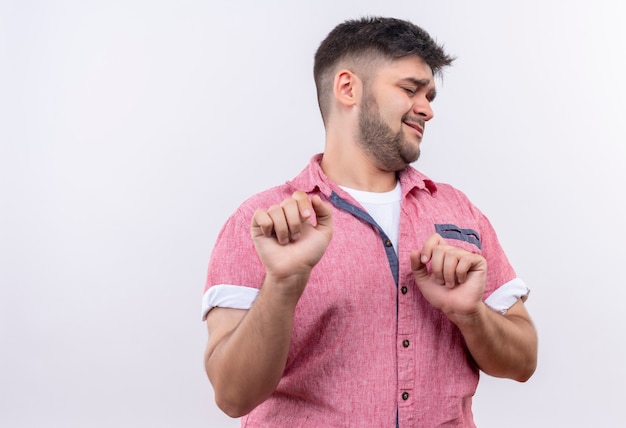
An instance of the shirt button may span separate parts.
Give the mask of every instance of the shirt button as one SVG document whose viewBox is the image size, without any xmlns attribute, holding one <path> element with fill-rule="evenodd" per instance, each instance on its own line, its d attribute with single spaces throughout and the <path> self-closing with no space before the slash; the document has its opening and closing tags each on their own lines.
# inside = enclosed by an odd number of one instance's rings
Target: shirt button
<svg viewBox="0 0 626 428">
<path fill-rule="evenodd" d="M 408 288 L 406 286 L 402 286 L 404 287 L 401 287 L 401 290 L 402 294 L 406 294 L 408 292 Z"/>
<path fill-rule="evenodd" d="M 410 344 L 409 340 L 404 340 L 402 343 L 403 347 L 408 348 Z"/>
<path fill-rule="evenodd" d="M 387 247 L 391 247 L 392 245 L 392 243 L 388 238 L 385 242 L 385 246 Z"/>
<path fill-rule="evenodd" d="M 402 399 L 406 401 L 406 399 L 407 401 L 409 397 L 409 393 L 407 392 L 403 392 L 402 395 Z"/>
</svg>

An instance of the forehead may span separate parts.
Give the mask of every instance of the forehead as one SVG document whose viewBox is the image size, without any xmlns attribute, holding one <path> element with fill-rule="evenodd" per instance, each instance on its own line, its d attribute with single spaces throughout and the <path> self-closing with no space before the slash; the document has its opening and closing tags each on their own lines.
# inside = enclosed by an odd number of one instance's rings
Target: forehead
<svg viewBox="0 0 626 428">
<path fill-rule="evenodd" d="M 417 56 L 409 56 L 387 61 L 380 64 L 376 73 L 378 78 L 385 81 L 413 80 L 428 81 L 428 86 L 436 87 L 433 74 L 431 68 L 425 63 L 423 59 Z"/>
</svg>

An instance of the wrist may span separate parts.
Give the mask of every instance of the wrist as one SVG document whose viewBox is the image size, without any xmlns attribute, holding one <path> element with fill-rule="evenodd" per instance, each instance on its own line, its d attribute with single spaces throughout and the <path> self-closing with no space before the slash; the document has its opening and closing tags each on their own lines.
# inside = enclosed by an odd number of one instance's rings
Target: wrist
<svg viewBox="0 0 626 428">
<path fill-rule="evenodd" d="M 266 275 L 263 284 L 262 289 L 280 299 L 284 299 L 287 301 L 293 300 L 297 301 L 300 297 L 304 290 L 308 281 L 311 272 L 307 273 L 302 273 L 287 275 L 275 275 L 268 273 Z"/>
<path fill-rule="evenodd" d="M 451 321 L 462 331 L 475 328 L 482 325 L 487 317 L 486 311 L 491 310 L 480 300 L 477 305 L 471 310 L 464 312 L 453 312 L 446 314 Z"/>
</svg>

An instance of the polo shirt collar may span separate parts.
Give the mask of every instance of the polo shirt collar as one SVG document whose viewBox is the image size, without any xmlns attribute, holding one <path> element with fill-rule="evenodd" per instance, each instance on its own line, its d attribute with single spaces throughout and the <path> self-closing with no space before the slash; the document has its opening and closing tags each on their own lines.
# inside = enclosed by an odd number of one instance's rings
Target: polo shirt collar
<svg viewBox="0 0 626 428">
<path fill-rule="evenodd" d="M 320 165 L 323 156 L 320 152 L 312 157 L 309 164 L 301 173 L 288 183 L 295 188 L 310 193 L 317 189 L 328 198 L 334 192 L 342 196 L 346 193 L 335 183 L 326 176 Z M 411 166 L 409 166 L 399 172 L 399 178 L 402 189 L 403 198 L 415 189 L 426 191 L 432 195 L 437 191 L 437 187 L 435 183 L 426 176 Z"/>
</svg>

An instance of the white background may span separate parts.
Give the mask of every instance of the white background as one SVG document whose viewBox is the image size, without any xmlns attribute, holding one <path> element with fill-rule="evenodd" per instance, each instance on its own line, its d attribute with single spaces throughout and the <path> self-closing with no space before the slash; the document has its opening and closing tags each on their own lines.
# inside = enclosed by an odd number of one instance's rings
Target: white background
<svg viewBox="0 0 626 428">
<path fill-rule="evenodd" d="M 438 181 L 450 182 L 462 190 L 489 216 L 519 274 L 533 290 L 527 304 L 540 332 L 539 368 L 528 384 L 483 377 L 473 407 L 479 427 L 623 427 L 626 348 L 622 312 L 625 296 L 625 142 L 626 83 L 624 5 L 611 1 L 328 1 L 303 2 L 273 1 L 0 1 L 0 427 L 234 427 L 239 425 L 216 409 L 201 360 L 207 332 L 200 318 L 200 304 L 209 254 L 221 225 L 244 197 L 293 177 L 323 145 L 323 129 L 317 108 L 312 77 L 312 57 L 320 41 L 340 21 L 369 14 L 402 17 L 421 25 L 459 59 L 445 74 L 417 167 Z"/>
</svg>

